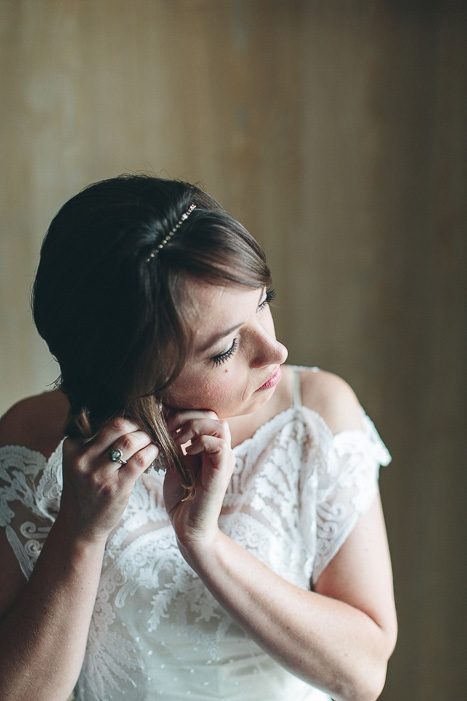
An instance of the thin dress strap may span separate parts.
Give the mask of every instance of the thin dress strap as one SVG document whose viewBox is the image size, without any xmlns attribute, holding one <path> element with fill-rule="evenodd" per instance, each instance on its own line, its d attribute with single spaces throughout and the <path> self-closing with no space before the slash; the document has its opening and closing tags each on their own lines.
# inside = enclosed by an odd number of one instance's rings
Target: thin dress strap
<svg viewBox="0 0 467 701">
<path fill-rule="evenodd" d="M 293 372 L 293 404 L 294 408 L 302 407 L 302 402 L 300 382 L 300 367 L 294 367 Z"/>
</svg>

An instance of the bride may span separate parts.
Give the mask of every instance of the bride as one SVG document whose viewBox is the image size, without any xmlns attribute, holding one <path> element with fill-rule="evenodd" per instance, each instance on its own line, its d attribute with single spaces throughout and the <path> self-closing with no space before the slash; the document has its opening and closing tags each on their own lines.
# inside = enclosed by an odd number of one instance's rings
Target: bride
<svg viewBox="0 0 467 701">
<path fill-rule="evenodd" d="M 287 349 L 276 339 L 270 306 L 274 294 L 264 254 L 251 235 L 214 200 L 192 184 L 146 176 L 121 176 L 92 185 L 68 201 L 54 218 L 44 241 L 34 288 L 34 321 L 61 368 L 57 389 L 19 402 L 0 421 L 0 698 L 18 701 L 65 701 L 73 690 L 77 701 L 215 699 L 254 701 L 375 699 L 380 695 L 397 634 L 391 568 L 377 481 L 379 467 L 391 458 L 348 384 L 326 371 L 285 365 Z"/>
</svg>

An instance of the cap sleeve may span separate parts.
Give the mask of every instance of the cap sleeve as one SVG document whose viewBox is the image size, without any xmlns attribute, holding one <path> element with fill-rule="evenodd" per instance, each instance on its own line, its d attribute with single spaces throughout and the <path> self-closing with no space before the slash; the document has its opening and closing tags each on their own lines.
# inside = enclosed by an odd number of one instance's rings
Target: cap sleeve
<svg viewBox="0 0 467 701">
<path fill-rule="evenodd" d="M 321 451 L 314 480 L 316 517 L 312 581 L 316 581 L 343 544 L 356 524 L 358 517 L 365 513 L 373 502 L 378 490 L 379 467 L 389 464 L 391 457 L 372 422 L 362 409 L 363 430 L 347 430 L 334 435 L 329 431 L 329 444 Z"/>
<path fill-rule="evenodd" d="M 21 446 L 7 446 L 0 449 L 0 527 L 5 528 L 6 535 L 24 575 L 29 579 L 43 545 L 58 512 L 61 492 L 61 452 L 62 444 L 60 444 L 48 462 L 42 454 Z"/>
</svg>

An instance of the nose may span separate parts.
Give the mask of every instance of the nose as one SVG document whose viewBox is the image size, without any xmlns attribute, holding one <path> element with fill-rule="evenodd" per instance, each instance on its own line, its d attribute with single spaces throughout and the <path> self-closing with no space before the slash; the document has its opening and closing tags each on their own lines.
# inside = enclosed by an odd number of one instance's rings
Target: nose
<svg viewBox="0 0 467 701">
<path fill-rule="evenodd" d="M 266 329 L 262 328 L 256 339 L 255 348 L 251 364 L 254 367 L 260 368 L 276 364 L 280 364 L 284 363 L 288 355 L 288 351 L 286 347 L 276 339 L 274 333 L 269 333 Z"/>
</svg>

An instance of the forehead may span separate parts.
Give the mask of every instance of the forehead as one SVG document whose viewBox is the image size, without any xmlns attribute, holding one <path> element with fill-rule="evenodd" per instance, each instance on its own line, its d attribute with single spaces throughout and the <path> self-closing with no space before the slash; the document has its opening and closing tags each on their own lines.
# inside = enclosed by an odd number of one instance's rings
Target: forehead
<svg viewBox="0 0 467 701">
<path fill-rule="evenodd" d="M 232 325 L 245 322 L 253 309 L 255 312 L 263 293 L 262 289 L 245 287 L 232 284 L 211 284 L 192 277 L 184 281 L 184 291 L 189 304 L 188 322 L 192 330 L 195 342 L 202 343 L 205 338 L 217 332 L 221 332 Z"/>
</svg>

